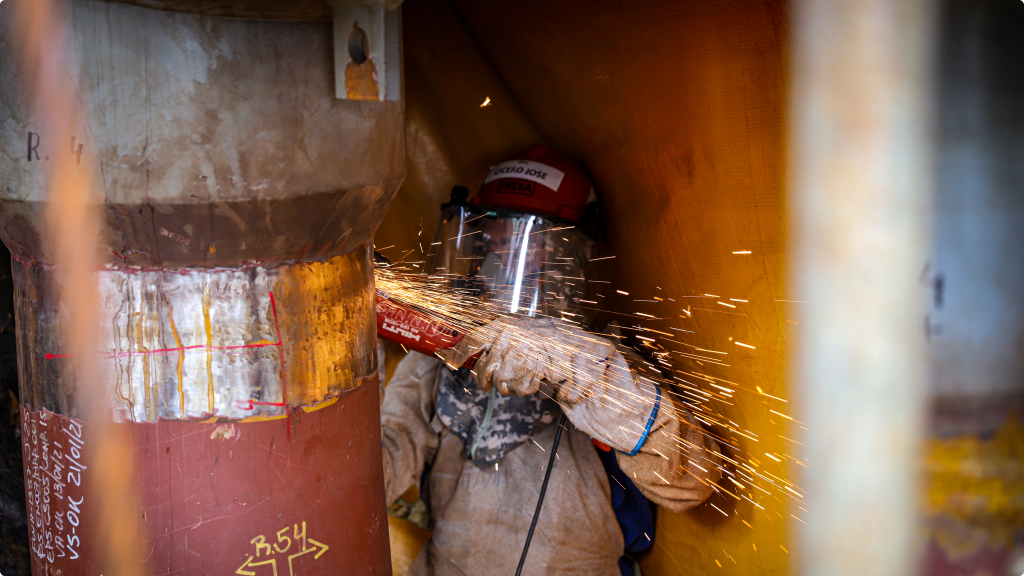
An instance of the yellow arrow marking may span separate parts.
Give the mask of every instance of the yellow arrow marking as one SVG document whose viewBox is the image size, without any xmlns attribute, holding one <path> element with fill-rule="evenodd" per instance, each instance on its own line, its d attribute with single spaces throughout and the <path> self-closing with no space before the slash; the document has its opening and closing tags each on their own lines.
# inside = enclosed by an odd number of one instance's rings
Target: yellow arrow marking
<svg viewBox="0 0 1024 576">
<path fill-rule="evenodd" d="M 289 572 L 290 576 L 294 576 L 294 573 L 292 565 L 292 560 L 297 557 L 301 556 L 309 552 L 316 550 L 315 546 L 304 550 L 295 554 L 288 556 Z"/>
<path fill-rule="evenodd" d="M 253 557 L 249 556 L 245 562 L 236 570 L 236 574 L 244 576 L 255 576 L 255 572 L 247 571 L 244 570 L 249 564 L 252 561 Z"/>
<path fill-rule="evenodd" d="M 317 551 L 317 547 L 311 547 L 288 557 L 289 571 L 290 576 L 294 576 L 294 573 L 292 565 L 292 560 L 309 552 Z M 314 560 L 319 558 L 322 554 L 328 550 L 329 546 L 316 541 L 310 538 L 306 540 L 314 545 L 320 547 L 320 549 L 314 557 Z"/>
<path fill-rule="evenodd" d="M 324 553 L 329 549 L 329 546 L 312 539 L 313 538 L 309 538 L 308 541 L 313 544 L 322 548 L 314 557 L 314 559 L 317 559 Z"/>
<path fill-rule="evenodd" d="M 273 575 L 278 576 L 276 565 L 276 559 L 272 559 L 261 562 L 249 564 L 253 567 L 260 565 L 271 564 L 273 569 Z"/>
</svg>

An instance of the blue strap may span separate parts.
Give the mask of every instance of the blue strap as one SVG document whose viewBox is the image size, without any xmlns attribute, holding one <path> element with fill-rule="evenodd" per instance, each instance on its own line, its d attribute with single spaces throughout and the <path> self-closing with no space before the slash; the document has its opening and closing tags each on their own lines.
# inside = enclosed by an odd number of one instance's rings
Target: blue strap
<svg viewBox="0 0 1024 576">
<path fill-rule="evenodd" d="M 607 473 L 611 496 L 611 505 L 623 536 L 624 550 L 628 553 L 639 553 L 651 547 L 655 535 L 655 525 L 651 503 L 638 489 L 632 479 L 620 469 L 614 450 L 606 452 L 598 448 L 594 448 Z M 631 569 L 622 573 L 631 576 L 635 573 Z M 620 558 L 620 566 L 624 565 Z"/>
<path fill-rule="evenodd" d="M 643 433 L 633 450 L 625 455 L 630 456 L 634 456 L 639 453 L 642 446 L 645 442 L 652 428 L 657 416 L 659 410 L 661 398 L 661 392 L 659 387 L 655 386 L 656 392 L 656 401 Z"/>
</svg>

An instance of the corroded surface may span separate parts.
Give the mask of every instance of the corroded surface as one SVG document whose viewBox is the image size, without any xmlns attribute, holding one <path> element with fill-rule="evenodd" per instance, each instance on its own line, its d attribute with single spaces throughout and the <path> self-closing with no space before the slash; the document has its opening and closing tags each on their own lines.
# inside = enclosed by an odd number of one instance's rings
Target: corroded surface
<svg viewBox="0 0 1024 576">
<path fill-rule="evenodd" d="M 375 318 L 370 259 L 366 246 L 324 262 L 300 263 L 269 268 L 257 266 L 242 269 L 170 270 L 109 268 L 99 273 L 104 339 L 96 346 L 116 419 L 153 422 L 157 419 L 241 418 L 283 414 L 286 406 L 308 406 L 351 387 L 376 370 Z M 64 318 L 53 294 L 53 273 L 42 267 L 16 262 L 19 352 L 22 368 L 22 403 L 67 415 L 78 415 L 72 362 L 63 352 L 60 330 Z"/>
<path fill-rule="evenodd" d="M 257 21 L 153 10 L 113 3 L 82 0 L 74 2 L 73 33 L 66 74 L 75 79 L 88 118 L 65 134 L 41 134 L 39 119 L 27 108 L 9 36 L 0 40 L 0 129 L 0 172 L 5 173 L 5 185 L 0 191 L 0 217 L 5 223 L 0 235 L 18 258 L 46 261 L 40 217 L 46 195 L 45 179 L 53 157 L 74 154 L 84 182 L 91 182 L 96 200 L 104 204 L 104 253 L 110 262 L 144 266 L 237 266 L 256 261 L 269 265 L 291 260 L 321 260 L 350 250 L 370 239 L 405 174 L 403 103 L 342 101 L 335 98 L 331 24 L 327 23 Z M 0 11 L 0 20 L 7 20 L 10 11 Z"/>
<path fill-rule="evenodd" d="M 326 0 L 291 0 L 287 3 L 276 0 L 111 0 L 116 2 L 156 9 L 203 14 L 215 16 L 277 20 L 294 20 L 329 21 L 332 17 L 332 8 Z"/>
<path fill-rule="evenodd" d="M 276 0 L 109 0 L 115 2 L 163 10 L 186 12 L 216 16 L 273 20 L 330 21 L 333 15 L 331 3 L 326 0 L 291 0 L 287 2 Z M 398 6 L 402 0 L 379 0 L 379 2 L 354 0 L 342 3 L 352 5 L 371 5 L 377 2 L 392 9 Z"/>
<path fill-rule="evenodd" d="M 0 169 L 0 236 L 14 255 L 22 416 L 33 441 L 23 444 L 35 574 L 111 574 L 104 563 L 110 542 L 128 541 L 103 530 L 114 501 L 139 511 L 140 557 L 154 573 L 388 574 L 389 570 L 380 447 L 370 240 L 405 175 L 403 102 L 344 102 L 335 99 L 332 29 L 328 22 L 252 20 L 160 10 L 93 0 L 61 0 L 69 18 L 67 52 L 54 60 L 73 88 L 83 113 L 63 134 L 45 131 L 40 111 L 29 109 L 10 34 L 0 39 Z M 52 167 L 63 158 L 59 192 L 81 185 L 100 212 L 99 335 L 95 343 L 102 392 L 116 424 L 105 428 L 102 410 L 85 422 L 81 381 L 62 335 L 70 322 L 59 295 L 45 212 Z M 204 3 L 210 13 L 228 17 L 245 2 Z M 186 9 L 199 3 L 151 1 L 146 5 Z M 110 474 L 136 484 L 111 488 Z M 12 11 L 0 8 L 0 26 L 7 26 Z M 115 519 L 119 530 L 135 530 L 123 517 Z"/>
</svg>

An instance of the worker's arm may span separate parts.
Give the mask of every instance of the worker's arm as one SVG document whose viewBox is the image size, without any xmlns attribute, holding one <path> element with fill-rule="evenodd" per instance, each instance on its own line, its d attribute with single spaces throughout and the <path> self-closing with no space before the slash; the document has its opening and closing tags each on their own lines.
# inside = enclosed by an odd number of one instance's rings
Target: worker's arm
<svg viewBox="0 0 1024 576">
<path fill-rule="evenodd" d="M 574 425 L 596 439 L 616 449 L 616 458 L 621 469 L 651 501 L 674 511 L 682 511 L 698 505 L 709 497 L 720 477 L 717 444 L 705 434 L 690 412 L 679 408 L 672 398 L 653 382 L 630 368 L 630 364 L 637 366 L 643 361 L 634 353 L 627 351 L 625 355 L 604 338 L 589 336 L 578 357 L 570 360 L 572 379 L 562 383 L 558 396 L 567 415 Z M 577 390 L 564 390 L 574 385 Z"/>
<path fill-rule="evenodd" d="M 418 482 L 425 464 L 433 460 L 439 443 L 438 432 L 431 427 L 431 420 L 434 413 L 434 382 L 441 364 L 435 359 L 412 351 L 399 363 L 386 389 L 381 409 L 383 448 L 383 463 L 387 503 L 393 502 L 406 490 Z"/>
<path fill-rule="evenodd" d="M 571 325 L 548 319 L 517 318 L 499 320 L 464 338 L 446 360 L 456 366 L 472 355 L 482 354 L 474 369 L 475 378 L 484 391 L 494 387 L 501 393 L 525 395 L 540 391 L 555 395 L 567 416 L 578 429 L 617 450 L 620 466 L 652 501 L 674 510 L 685 510 L 705 500 L 713 490 L 712 483 L 718 480 L 718 459 L 714 442 L 703 438 L 704 434 L 690 413 L 679 408 L 655 383 L 632 370 L 621 352 L 605 338 L 587 333 Z"/>
<path fill-rule="evenodd" d="M 620 467 L 625 473 L 651 501 L 677 512 L 688 509 L 701 503 L 711 495 L 714 483 L 718 483 L 720 478 L 718 448 L 717 443 L 705 434 L 690 412 L 680 408 L 664 393 L 650 432 L 637 452 L 632 455 L 619 451 L 616 455 Z"/>
</svg>

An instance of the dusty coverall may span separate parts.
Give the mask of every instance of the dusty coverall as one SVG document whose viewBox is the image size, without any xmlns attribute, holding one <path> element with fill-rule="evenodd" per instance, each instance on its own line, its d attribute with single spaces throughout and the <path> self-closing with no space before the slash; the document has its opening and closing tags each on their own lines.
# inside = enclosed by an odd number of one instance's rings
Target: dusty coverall
<svg viewBox="0 0 1024 576">
<path fill-rule="evenodd" d="M 420 480 L 422 470 L 429 466 L 422 491 L 431 513 L 433 536 L 415 561 L 410 573 L 415 576 L 514 574 L 535 509 L 557 424 L 547 425 L 529 440 L 508 451 L 496 465 L 483 468 L 464 456 L 464 442 L 441 422 L 436 407 L 441 372 L 448 370 L 439 359 L 412 352 L 398 364 L 381 405 L 386 496 L 389 504 Z M 609 479 L 589 436 L 567 421 L 523 574 L 619 576 L 618 560 L 623 553 L 623 536 L 611 505 Z M 617 453 L 619 466 L 652 502 L 674 511 L 683 511 L 704 501 L 713 490 L 708 480 L 718 481 L 718 471 L 707 463 L 720 461 L 706 450 L 718 451 L 711 440 L 705 440 L 688 411 L 677 411 L 669 396 L 662 396 L 662 405 L 639 452 L 633 456 Z M 681 425 L 680 414 L 693 426 Z M 703 464 L 686 466 L 688 460 Z"/>
</svg>

